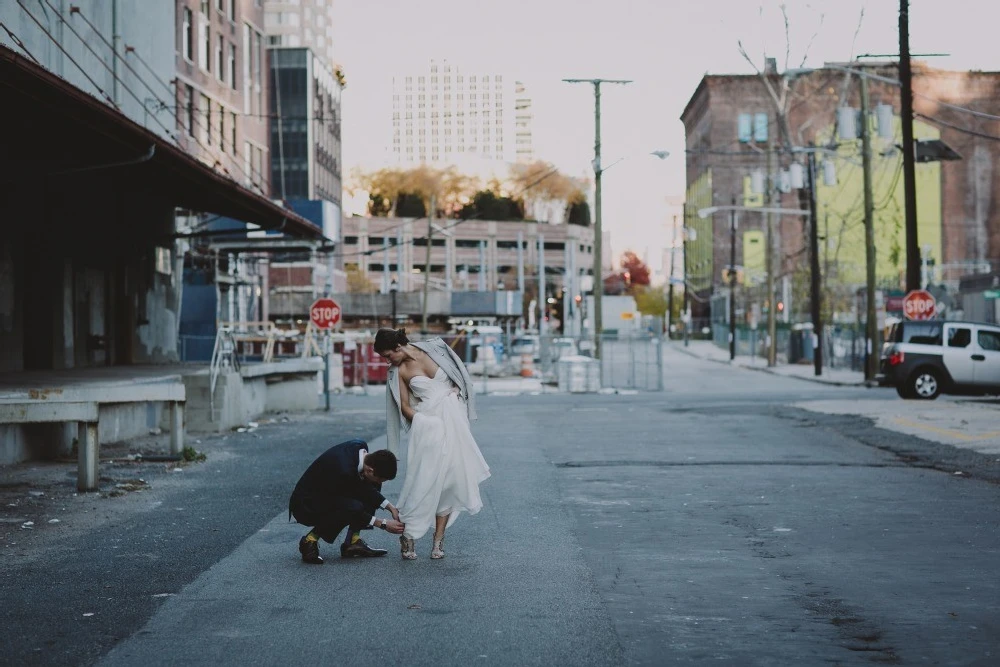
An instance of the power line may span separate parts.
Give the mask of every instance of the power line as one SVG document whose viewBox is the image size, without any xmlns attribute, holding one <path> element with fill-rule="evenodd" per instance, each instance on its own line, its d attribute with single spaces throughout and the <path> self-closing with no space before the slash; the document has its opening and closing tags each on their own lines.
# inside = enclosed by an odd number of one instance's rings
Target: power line
<svg viewBox="0 0 1000 667">
<path fill-rule="evenodd" d="M 21 4 L 21 0 L 17 0 L 18 4 L 39 28 L 59 49 L 93 86 L 114 108 L 120 110 L 115 102 L 90 76 L 86 71 L 62 46 L 45 28 L 32 13 Z"/>
<path fill-rule="evenodd" d="M 16 45 L 29 57 L 37 64 L 41 67 L 41 63 L 38 60 L 27 48 L 19 38 L 1 21 L 0 25 Z"/>
<path fill-rule="evenodd" d="M 174 117 L 175 123 L 179 126 L 183 126 L 174 105 L 169 104 L 156 93 L 143 76 L 138 73 L 123 56 L 119 55 L 113 44 L 108 41 L 100 31 L 83 13 L 79 7 L 73 6 L 70 11 L 70 15 L 78 15 L 110 50 L 113 57 L 121 61 L 124 65 L 149 92 L 158 103 Z M 143 60 L 134 47 L 126 45 L 126 53 L 133 52 L 161 85 L 166 89 L 170 96 L 175 98 L 176 92 L 160 79 L 153 69 Z M 68 23 L 58 10 L 48 0 L 44 0 L 49 6 L 81 41 L 85 42 Z M 240 166 L 238 162 L 234 160 L 234 168 L 247 179 L 253 182 L 252 175 L 245 172 Z M 210 122 L 205 126 L 201 126 L 200 121 L 195 114 L 190 114 L 191 120 L 198 123 L 210 136 L 211 126 Z M 207 147 L 194 135 L 189 136 L 205 151 L 211 155 L 212 151 Z M 158 123 L 164 128 L 172 139 L 179 144 L 177 137 L 157 119 Z M 224 154 L 225 137 L 220 134 L 220 145 Z M 232 175 L 226 167 L 219 163 L 226 175 L 232 179 Z M 128 90 L 123 81 L 112 71 L 112 75 Z M 91 50 L 98 59 L 107 67 L 102 58 Z M 254 183 L 260 193 L 265 194 L 261 188 Z M 236 145 L 232 145 L 233 153 L 235 158 Z"/>
<path fill-rule="evenodd" d="M 966 134 L 993 141 L 1000 141 L 1000 136 L 993 135 L 976 131 L 944 121 L 940 119 L 920 113 L 915 113 L 914 116 L 922 118 L 936 124 L 947 127 Z"/>
</svg>

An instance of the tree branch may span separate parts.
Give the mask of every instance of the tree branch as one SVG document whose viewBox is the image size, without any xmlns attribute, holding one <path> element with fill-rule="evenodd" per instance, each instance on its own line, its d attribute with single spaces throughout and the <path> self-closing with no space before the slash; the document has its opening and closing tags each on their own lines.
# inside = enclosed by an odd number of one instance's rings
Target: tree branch
<svg viewBox="0 0 1000 667">
<path fill-rule="evenodd" d="M 783 69 L 787 70 L 789 68 L 790 56 L 790 24 L 786 5 L 782 2 L 780 9 L 783 17 L 785 33 L 786 47 L 786 51 L 784 65 Z"/>
<path fill-rule="evenodd" d="M 850 60 L 854 59 L 856 44 L 857 39 L 863 24 L 865 13 L 865 8 L 863 5 L 860 11 L 858 23 L 852 40 L 852 44 L 850 54 Z"/>
<path fill-rule="evenodd" d="M 810 49 L 821 30 L 825 19 L 825 14 L 821 14 L 820 17 L 819 24 L 816 30 L 811 37 L 805 49 L 800 67 L 805 67 Z M 857 36 L 857 33 L 855 33 L 855 40 Z"/>
</svg>

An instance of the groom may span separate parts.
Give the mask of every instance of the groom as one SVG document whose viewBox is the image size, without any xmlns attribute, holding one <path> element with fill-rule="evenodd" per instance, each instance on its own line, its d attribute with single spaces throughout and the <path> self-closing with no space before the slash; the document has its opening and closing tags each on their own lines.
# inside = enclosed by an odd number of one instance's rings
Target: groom
<svg viewBox="0 0 1000 667">
<path fill-rule="evenodd" d="M 289 513 L 299 523 L 313 528 L 299 541 L 299 550 L 305 563 L 320 564 L 324 562 L 318 551 L 319 538 L 331 544 L 344 528 L 349 528 L 341 549 L 341 558 L 384 556 L 388 551 L 369 547 L 360 537 L 360 530 L 376 526 L 394 534 L 402 534 L 405 526 L 399 520 L 398 510 L 380 494 L 381 483 L 396 478 L 397 462 L 395 455 L 385 449 L 369 453 L 366 441 L 355 439 L 333 446 L 315 460 L 301 476 L 289 500 Z M 373 514 L 380 508 L 391 512 L 392 520 L 376 519 Z"/>
</svg>

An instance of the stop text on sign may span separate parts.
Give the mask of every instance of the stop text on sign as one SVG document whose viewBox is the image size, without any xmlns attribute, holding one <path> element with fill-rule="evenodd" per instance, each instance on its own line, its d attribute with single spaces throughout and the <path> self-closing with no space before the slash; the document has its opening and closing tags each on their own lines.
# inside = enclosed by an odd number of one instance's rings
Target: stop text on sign
<svg viewBox="0 0 1000 667">
<path fill-rule="evenodd" d="M 310 309 L 310 320 L 313 325 L 320 329 L 327 329 L 337 325 L 340 321 L 341 317 L 341 310 L 338 304 L 330 298 L 322 298 L 316 300 L 312 305 Z"/>
<path fill-rule="evenodd" d="M 904 296 L 903 303 L 904 316 L 908 319 L 920 320 L 933 318 L 936 313 L 936 301 L 930 293 L 924 290 L 915 290 Z"/>
</svg>

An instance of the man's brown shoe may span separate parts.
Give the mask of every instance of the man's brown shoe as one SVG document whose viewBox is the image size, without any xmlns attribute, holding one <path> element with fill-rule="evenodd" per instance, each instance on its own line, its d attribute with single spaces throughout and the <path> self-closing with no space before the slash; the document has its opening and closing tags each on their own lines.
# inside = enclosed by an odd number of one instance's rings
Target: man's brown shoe
<svg viewBox="0 0 1000 667">
<path fill-rule="evenodd" d="M 317 541 L 310 541 L 305 536 L 300 539 L 299 546 L 299 550 L 302 556 L 302 561 L 311 564 L 323 564 L 324 560 L 319 553 Z"/>
<path fill-rule="evenodd" d="M 341 545 L 341 558 L 375 557 L 383 556 L 389 553 L 384 549 L 377 549 L 369 547 L 363 540 L 360 539 L 352 544 L 345 543 Z"/>
</svg>

